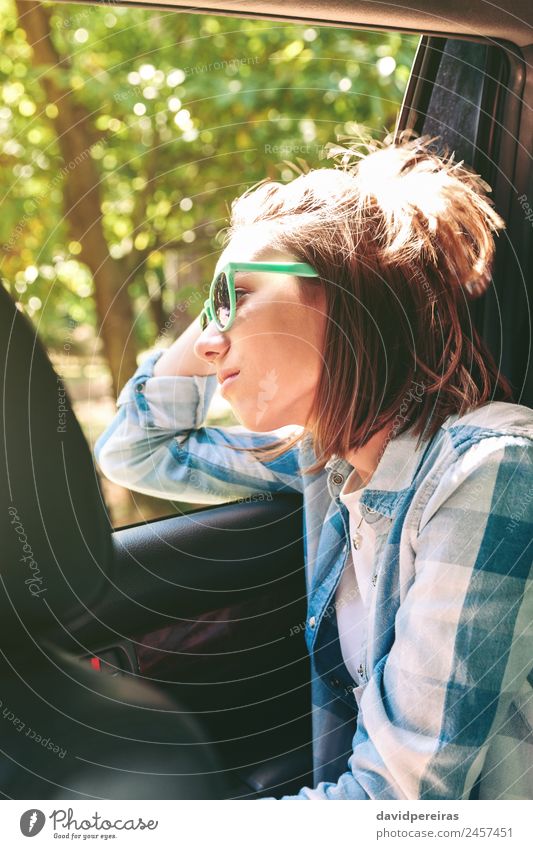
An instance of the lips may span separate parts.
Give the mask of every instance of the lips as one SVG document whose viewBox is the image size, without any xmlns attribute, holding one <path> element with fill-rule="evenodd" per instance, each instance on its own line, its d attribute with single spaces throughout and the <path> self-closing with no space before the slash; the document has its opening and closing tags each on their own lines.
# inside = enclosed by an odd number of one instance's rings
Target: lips
<svg viewBox="0 0 533 849">
<path fill-rule="evenodd" d="M 229 378 L 235 376 L 240 373 L 239 370 L 233 369 L 226 369 L 221 372 L 217 377 L 220 384 L 222 384 Z"/>
<path fill-rule="evenodd" d="M 225 393 L 227 393 L 232 386 L 234 382 L 238 379 L 240 372 L 230 372 L 228 371 L 226 376 L 222 383 L 220 390 L 222 396 L 225 397 Z"/>
</svg>

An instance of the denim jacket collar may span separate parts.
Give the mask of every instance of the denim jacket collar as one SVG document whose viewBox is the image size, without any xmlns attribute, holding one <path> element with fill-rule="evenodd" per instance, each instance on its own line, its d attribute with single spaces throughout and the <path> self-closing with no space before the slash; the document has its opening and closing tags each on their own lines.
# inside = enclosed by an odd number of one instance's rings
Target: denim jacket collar
<svg viewBox="0 0 533 849">
<path fill-rule="evenodd" d="M 377 467 L 374 472 L 361 497 L 360 502 L 371 510 L 390 517 L 411 485 L 428 445 L 427 440 L 418 445 L 418 437 L 413 436 L 408 430 L 389 441 Z M 325 465 L 329 490 L 332 498 L 336 499 L 347 477 L 355 467 L 344 459 L 334 454 Z"/>
</svg>

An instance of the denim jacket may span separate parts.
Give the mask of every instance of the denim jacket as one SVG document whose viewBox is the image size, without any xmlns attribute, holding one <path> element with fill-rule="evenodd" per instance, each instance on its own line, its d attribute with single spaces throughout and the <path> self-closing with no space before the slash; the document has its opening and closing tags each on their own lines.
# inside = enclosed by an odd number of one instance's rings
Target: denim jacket
<svg viewBox="0 0 533 849">
<path fill-rule="evenodd" d="M 160 497 L 209 504 L 257 493 L 294 491 L 304 494 L 304 546 L 308 601 L 305 636 L 311 659 L 314 784 L 283 800 L 533 798 L 533 532 L 533 411 L 518 405 L 496 402 L 447 420 L 432 439 L 420 442 L 408 432 L 391 439 L 361 499 L 362 510 L 376 532 L 375 565 L 364 655 L 353 681 L 342 659 L 335 610 L 335 592 L 348 555 L 349 517 L 338 495 L 353 466 L 333 456 L 322 473 L 303 474 L 315 459 L 309 436 L 274 461 L 261 462 L 231 446 L 257 447 L 271 443 L 277 434 L 252 432 L 240 427 L 224 428 L 202 426 L 216 386 L 216 377 L 153 377 L 153 366 L 163 351 L 157 350 L 145 359 L 119 395 L 117 415 L 95 445 L 95 455 L 104 474 L 121 485 Z"/>
</svg>

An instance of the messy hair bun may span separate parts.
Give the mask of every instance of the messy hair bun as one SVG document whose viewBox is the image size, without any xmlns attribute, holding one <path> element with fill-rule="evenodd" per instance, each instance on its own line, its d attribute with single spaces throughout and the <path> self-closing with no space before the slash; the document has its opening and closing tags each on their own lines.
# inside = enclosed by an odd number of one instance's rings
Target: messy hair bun
<svg viewBox="0 0 533 849">
<path fill-rule="evenodd" d="M 491 190 L 487 183 L 462 161 L 456 162 L 454 152 L 437 155 L 430 150 L 435 138 L 421 137 L 403 141 L 397 145 L 364 142 L 364 146 L 372 155 L 361 156 L 359 149 L 330 144 L 327 155 L 340 160 L 335 166 L 356 176 L 358 187 L 355 214 L 372 207 L 382 222 L 380 230 L 381 258 L 384 263 L 408 263 L 419 260 L 439 268 L 450 283 L 462 287 L 472 298 L 482 294 L 489 286 L 494 255 L 494 233 L 505 227 L 504 221 L 495 210 L 487 195 Z"/>
</svg>

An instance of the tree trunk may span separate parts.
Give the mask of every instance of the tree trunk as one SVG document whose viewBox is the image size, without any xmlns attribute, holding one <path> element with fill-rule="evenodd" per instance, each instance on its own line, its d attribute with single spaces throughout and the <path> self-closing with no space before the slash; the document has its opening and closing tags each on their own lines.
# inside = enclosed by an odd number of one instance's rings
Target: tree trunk
<svg viewBox="0 0 533 849">
<path fill-rule="evenodd" d="M 136 345 L 134 335 L 134 312 L 127 290 L 127 278 L 126 263 L 115 260 L 110 256 L 102 225 L 100 186 L 100 176 L 91 155 L 91 147 L 95 139 L 90 123 L 90 113 L 76 99 L 72 91 L 59 85 L 54 76 L 54 68 L 68 68 L 68 60 L 58 54 L 52 41 L 48 11 L 36 0 L 16 0 L 19 26 L 26 32 L 27 41 L 33 50 L 33 65 L 43 71 L 40 81 L 48 101 L 57 105 L 58 115 L 53 120 L 64 163 L 64 194 L 65 214 L 72 238 L 81 244 L 80 258 L 91 270 L 94 282 L 96 310 L 105 353 L 111 373 L 115 395 L 136 368 Z"/>
<path fill-rule="evenodd" d="M 168 317 L 163 305 L 163 298 L 165 287 L 164 273 L 160 269 L 156 271 L 158 279 L 158 284 L 157 291 L 155 291 L 155 286 L 150 285 L 147 288 L 149 299 L 149 304 L 150 312 L 156 328 L 156 338 L 162 333 Z"/>
</svg>

